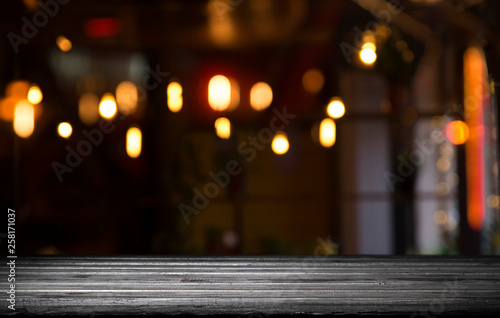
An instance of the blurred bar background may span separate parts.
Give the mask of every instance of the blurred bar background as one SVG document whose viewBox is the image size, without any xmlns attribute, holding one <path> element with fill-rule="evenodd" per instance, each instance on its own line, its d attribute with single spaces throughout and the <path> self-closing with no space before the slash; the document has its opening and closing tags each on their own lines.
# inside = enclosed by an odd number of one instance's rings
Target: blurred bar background
<svg viewBox="0 0 500 318">
<path fill-rule="evenodd" d="M 500 84 L 499 2 L 490 0 L 415 0 L 411 1 L 321 0 L 164 0 L 85 1 L 73 0 L 1 0 L 0 7 L 0 200 L 2 209 L 16 210 L 16 246 L 19 254 L 491 254 L 500 254 L 500 196 L 498 172 L 498 105 L 495 90 Z M 6 245 L 7 215 L 0 218 L 2 246 Z"/>
</svg>

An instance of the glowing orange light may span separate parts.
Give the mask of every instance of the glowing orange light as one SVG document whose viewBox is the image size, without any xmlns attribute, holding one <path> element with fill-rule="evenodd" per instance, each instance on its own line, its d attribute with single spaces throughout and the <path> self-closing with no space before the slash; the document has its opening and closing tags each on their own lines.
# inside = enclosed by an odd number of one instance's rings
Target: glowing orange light
<svg viewBox="0 0 500 318">
<path fill-rule="evenodd" d="M 469 136 L 469 129 L 466 123 L 462 121 L 458 120 L 457 120 L 449 122 L 445 125 L 443 129 L 445 135 L 452 144 L 459 145 L 464 143 L 468 140 Z"/>
<path fill-rule="evenodd" d="M 272 148 L 273 152 L 279 155 L 285 154 L 288 150 L 289 148 L 289 144 L 287 136 L 284 132 L 277 132 L 274 137 L 272 143 Z"/>
<path fill-rule="evenodd" d="M 90 125 L 94 124 L 98 121 L 99 117 L 99 99 L 95 94 L 91 93 L 84 93 L 79 100 L 79 106 L 78 111 L 80 120 L 86 125 Z"/>
<path fill-rule="evenodd" d="M 231 125 L 230 120 L 224 117 L 221 117 L 216 120 L 214 126 L 215 127 L 217 136 L 222 139 L 227 139 L 230 137 L 231 133 Z"/>
<path fill-rule="evenodd" d="M 102 117 L 107 119 L 111 119 L 115 116 L 117 111 L 117 107 L 115 99 L 112 93 L 105 93 L 102 98 L 99 105 L 99 112 Z"/>
<path fill-rule="evenodd" d="M 138 99 L 138 90 L 135 84 L 129 81 L 120 82 L 116 88 L 116 101 L 118 109 L 121 113 L 126 115 L 134 113 L 137 107 Z"/>
<path fill-rule="evenodd" d="M 21 99 L 15 96 L 8 96 L 1 100 L 0 101 L 0 118 L 8 122 L 12 121 L 14 117 L 14 112 L 15 106 Z"/>
<path fill-rule="evenodd" d="M 34 129 L 34 107 L 31 103 L 26 100 L 21 100 L 16 104 L 14 112 L 13 127 L 15 132 L 18 136 L 23 138 L 27 138 L 33 133 Z"/>
<path fill-rule="evenodd" d="M 252 108 L 258 111 L 266 109 L 272 103 L 273 95 L 271 87 L 265 82 L 258 82 L 252 86 L 250 93 L 250 103 Z"/>
<path fill-rule="evenodd" d="M 72 44 L 70 40 L 63 36 L 59 36 L 58 38 L 57 36 L 56 43 L 57 45 L 61 51 L 66 52 L 70 51 L 72 48 Z"/>
<path fill-rule="evenodd" d="M 141 130 L 137 127 L 131 127 L 127 130 L 126 137 L 126 151 L 129 157 L 133 158 L 137 158 L 140 154 L 142 149 L 142 134 Z"/>
<path fill-rule="evenodd" d="M 228 108 L 227 107 L 227 111 L 232 111 L 238 108 L 240 101 L 240 88 L 239 84 L 236 79 L 233 78 L 229 78 L 231 87 L 231 93 L 230 104 Z"/>
<path fill-rule="evenodd" d="M 361 61 L 365 64 L 369 65 L 373 64 L 376 60 L 377 59 L 376 48 L 375 44 L 370 42 L 364 43 L 359 54 Z"/>
<path fill-rule="evenodd" d="M 9 83 L 6 89 L 6 96 L 13 96 L 24 99 L 26 98 L 30 87 L 30 83 L 26 81 L 14 81 Z"/>
<path fill-rule="evenodd" d="M 327 107 L 327 112 L 330 117 L 336 119 L 341 118 L 345 113 L 345 107 L 341 99 L 337 97 L 333 97 L 330 101 Z"/>
<path fill-rule="evenodd" d="M 302 78 L 302 83 L 305 90 L 311 93 L 315 93 L 319 92 L 322 88 L 324 84 L 324 76 L 322 72 L 316 69 L 309 69 L 309 70 L 305 72 Z"/>
<path fill-rule="evenodd" d="M 208 94 L 209 104 L 214 110 L 221 111 L 226 110 L 230 106 L 231 100 L 231 87 L 230 80 L 226 77 L 222 75 L 216 75 L 209 81 Z"/>
<path fill-rule="evenodd" d="M 483 103 L 489 104 L 489 94 L 487 78 L 488 74 L 484 57 L 480 47 L 472 47 L 467 49 L 464 55 L 464 101 L 465 121 L 471 133 L 465 147 L 465 155 L 467 194 L 467 220 L 469 225 L 473 230 L 478 231 L 482 228 L 485 214 L 485 169 L 484 164 L 485 160 L 484 147 L 485 149 L 484 132 Z"/>
<path fill-rule="evenodd" d="M 43 95 L 38 85 L 34 84 L 29 88 L 27 95 L 27 97 L 28 101 L 34 105 L 38 104 L 42 101 L 43 97 Z"/>
<path fill-rule="evenodd" d="M 319 139 L 322 146 L 327 148 L 333 146 L 336 140 L 336 126 L 334 121 L 330 118 L 326 118 L 321 121 L 320 126 L 320 137 Z"/>
<path fill-rule="evenodd" d="M 183 99 L 182 94 L 183 90 L 181 85 L 179 83 L 175 82 L 171 82 L 167 87 L 167 105 L 170 111 L 174 112 L 174 113 L 178 112 L 182 109 L 183 103 Z"/>
<path fill-rule="evenodd" d="M 67 122 L 61 122 L 58 126 L 57 130 L 59 135 L 60 136 L 67 139 L 68 138 L 71 136 L 72 132 L 72 125 Z"/>
</svg>

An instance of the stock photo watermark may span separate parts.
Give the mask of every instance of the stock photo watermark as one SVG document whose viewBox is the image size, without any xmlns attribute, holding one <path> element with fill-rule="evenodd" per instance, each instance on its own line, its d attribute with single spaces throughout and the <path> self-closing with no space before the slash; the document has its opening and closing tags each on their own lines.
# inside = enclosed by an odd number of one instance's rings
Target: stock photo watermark
<svg viewBox="0 0 500 318">
<path fill-rule="evenodd" d="M 352 59 L 351 56 L 355 53 L 359 53 L 364 43 L 363 40 L 363 34 L 367 32 L 371 32 L 376 37 L 380 29 L 378 26 L 380 24 L 385 26 L 389 25 L 392 20 L 392 16 L 398 14 L 402 12 L 403 8 L 399 1 L 395 0 L 389 0 L 385 10 L 371 10 L 370 13 L 374 16 L 375 20 L 369 21 L 365 26 L 364 31 L 358 27 L 354 27 L 353 31 L 355 32 L 354 41 L 354 46 L 350 44 L 345 41 L 341 42 L 339 46 L 347 62 L 351 63 Z M 366 2 L 371 0 L 358 0 L 359 4 L 362 5 Z"/>
<path fill-rule="evenodd" d="M 202 191 L 196 188 L 192 189 L 194 195 L 191 204 L 180 203 L 178 207 L 187 225 L 190 223 L 190 219 L 193 215 L 197 215 L 208 206 L 210 200 L 219 195 L 220 191 L 229 185 L 231 176 L 236 176 L 242 172 L 243 168 L 237 160 L 231 160 L 226 163 L 225 169 L 216 173 L 210 170 L 209 175 L 213 181 L 205 184 Z M 266 145 L 271 144 L 275 133 L 284 129 L 297 115 L 288 113 L 285 105 L 281 112 L 276 109 L 271 110 L 274 115 L 269 122 L 269 128 L 263 128 L 255 135 L 249 136 L 246 141 L 242 141 L 237 148 L 239 154 L 245 157 L 246 162 L 252 162 L 257 155 L 258 151 L 262 151 Z"/>
<path fill-rule="evenodd" d="M 104 139 L 104 135 L 112 132 L 117 127 L 109 120 L 105 119 L 101 119 L 97 127 L 89 131 L 85 129 L 81 130 L 82 135 L 86 137 L 86 139 L 80 140 L 74 150 L 69 144 L 65 147 L 67 154 L 66 153 L 64 164 L 54 160 L 51 165 L 60 183 L 63 181 L 63 174 L 70 173 L 83 162 L 83 158 L 91 154 L 94 148 L 100 145 Z M 147 75 L 143 77 L 142 86 L 137 87 L 138 91 L 138 102 L 141 102 L 145 100 L 147 96 L 147 92 L 156 88 L 166 78 L 170 75 L 170 73 L 160 71 L 159 65 L 156 65 L 155 70 L 146 65 Z M 128 112 L 124 112 L 123 114 L 117 117 L 121 120 L 125 119 L 129 114 Z"/>
<path fill-rule="evenodd" d="M 39 30 L 44 27 L 49 23 L 50 19 L 56 16 L 59 12 L 61 4 L 62 6 L 70 2 L 70 0 L 49 0 L 45 1 L 39 0 L 37 5 L 42 9 L 33 14 L 31 21 L 25 16 L 21 18 L 22 25 L 21 30 L 21 35 L 13 32 L 8 32 L 7 37 L 15 53 L 19 53 L 19 46 L 22 44 L 26 44 L 33 38 L 38 34 Z"/>
<path fill-rule="evenodd" d="M 7 279 L 6 279 L 9 284 L 7 294 L 7 300 L 10 305 L 8 305 L 8 309 L 15 311 L 16 301 L 16 259 L 17 258 L 15 250 L 16 250 L 16 235 L 15 227 L 16 217 L 15 210 L 9 208 L 7 211 L 7 222 L 8 220 L 7 230 L 8 246 L 7 265 L 9 270 Z"/>
</svg>

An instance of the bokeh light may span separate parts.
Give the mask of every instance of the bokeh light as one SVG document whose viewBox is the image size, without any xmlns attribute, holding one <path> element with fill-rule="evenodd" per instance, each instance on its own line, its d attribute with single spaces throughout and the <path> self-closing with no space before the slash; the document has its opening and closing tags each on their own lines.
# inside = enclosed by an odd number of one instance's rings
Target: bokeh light
<svg viewBox="0 0 500 318">
<path fill-rule="evenodd" d="M 231 86 L 230 82 L 228 78 L 222 75 L 216 75 L 209 81 L 208 90 L 208 94 L 209 104 L 211 108 L 217 111 L 223 111 L 227 109 L 230 105 L 231 101 Z"/>
<path fill-rule="evenodd" d="M 72 132 L 72 125 L 67 122 L 61 122 L 58 126 L 57 130 L 59 135 L 60 136 L 64 138 L 68 138 L 71 136 Z"/>
<path fill-rule="evenodd" d="M 337 97 L 333 97 L 330 101 L 327 107 L 327 114 L 332 118 L 337 119 L 342 117 L 345 113 L 345 107 L 341 99 Z"/>
<path fill-rule="evenodd" d="M 336 140 L 336 126 L 334 121 L 330 118 L 326 118 L 321 121 L 320 128 L 320 137 L 319 137 L 321 145 L 328 148 L 333 146 Z"/>
<path fill-rule="evenodd" d="M 117 107 L 115 99 L 112 93 L 105 93 L 102 98 L 99 105 L 99 112 L 101 116 L 102 117 L 106 119 L 111 119 L 115 116 L 117 111 Z"/>
<path fill-rule="evenodd" d="M 58 36 L 56 40 L 56 43 L 60 50 L 64 52 L 67 52 L 71 50 L 72 48 L 72 44 L 70 40 L 63 36 Z"/>
<path fill-rule="evenodd" d="M 371 65 L 376 61 L 377 57 L 376 51 L 376 47 L 374 43 L 369 42 L 364 44 L 363 45 L 359 54 L 359 56 L 362 62 L 367 65 Z"/>
<path fill-rule="evenodd" d="M 469 129 L 466 123 L 462 121 L 458 120 L 457 120 L 449 122 L 443 127 L 444 133 L 447 138 L 452 144 L 459 145 L 464 143 L 468 140 L 469 136 Z"/>
<path fill-rule="evenodd" d="M 6 89 L 6 96 L 14 96 L 19 98 L 26 99 L 30 87 L 30 83 L 26 81 L 14 81 L 9 83 Z"/>
<path fill-rule="evenodd" d="M 138 99 L 138 92 L 137 88 L 135 84 L 129 81 L 124 81 L 119 83 L 116 89 L 116 101 L 118 109 L 121 113 L 126 115 L 134 113 L 137 107 Z"/>
<path fill-rule="evenodd" d="M 34 84 L 29 88 L 27 95 L 27 97 L 28 101 L 34 105 L 35 105 L 39 104 L 42 100 L 43 99 L 43 95 L 38 85 Z"/>
<path fill-rule="evenodd" d="M 171 82 L 167 87 L 167 105 L 170 111 L 175 113 L 179 112 L 182 108 L 183 104 L 183 95 L 182 97 L 183 90 L 181 85 L 177 82 Z"/>
<path fill-rule="evenodd" d="M 273 97 L 273 93 L 271 87 L 267 83 L 263 82 L 258 82 L 252 86 L 250 93 L 250 103 L 252 108 L 258 111 L 264 110 L 271 105 Z"/>
<path fill-rule="evenodd" d="M 215 127 L 217 136 L 222 139 L 227 139 L 230 137 L 231 133 L 231 125 L 230 120 L 224 117 L 221 117 L 216 120 L 214 126 Z"/>
<path fill-rule="evenodd" d="M 78 111 L 79 117 L 82 122 L 87 125 L 92 125 L 98 122 L 99 116 L 99 99 L 95 94 L 91 93 L 85 93 L 80 96 L 79 100 L 79 104 Z"/>
<path fill-rule="evenodd" d="M 136 158 L 140 155 L 142 148 L 142 134 L 141 130 L 137 127 L 131 127 L 127 130 L 126 137 L 126 151 L 128 156 L 132 158 Z"/>
<path fill-rule="evenodd" d="M 304 74 L 302 78 L 302 82 L 304 89 L 308 92 L 313 94 L 318 92 L 323 88 L 324 84 L 324 76 L 322 72 L 316 69 L 308 69 Z"/>
<path fill-rule="evenodd" d="M 34 107 L 31 103 L 26 100 L 20 100 L 15 106 L 13 122 L 13 127 L 15 132 L 19 137 L 23 138 L 27 138 L 33 133 L 34 129 Z"/>
<path fill-rule="evenodd" d="M 288 152 L 289 148 L 289 144 L 287 136 L 285 133 L 280 131 L 276 133 L 271 144 L 273 152 L 279 155 L 282 155 Z"/>
</svg>

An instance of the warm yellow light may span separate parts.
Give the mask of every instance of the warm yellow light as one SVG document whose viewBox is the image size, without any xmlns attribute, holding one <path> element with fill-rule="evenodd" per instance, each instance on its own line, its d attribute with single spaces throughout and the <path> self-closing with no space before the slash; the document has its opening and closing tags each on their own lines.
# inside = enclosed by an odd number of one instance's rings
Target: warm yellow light
<svg viewBox="0 0 500 318">
<path fill-rule="evenodd" d="M 287 137 L 287 135 L 283 132 L 277 132 L 274 137 L 272 143 L 272 148 L 273 152 L 279 155 L 285 154 L 289 149 L 289 143 Z"/>
<path fill-rule="evenodd" d="M 221 111 L 226 110 L 230 106 L 231 100 L 231 86 L 230 82 L 228 78 L 222 75 L 217 75 L 212 78 L 209 82 L 208 94 L 209 104 L 214 110 Z"/>
<path fill-rule="evenodd" d="M 95 94 L 91 93 L 84 93 L 79 100 L 79 106 L 78 111 L 80 120 L 86 125 L 90 125 L 94 124 L 98 121 L 99 117 L 99 99 Z"/>
<path fill-rule="evenodd" d="M 230 120 L 224 117 L 221 117 L 216 120 L 214 126 L 215 127 L 217 136 L 222 139 L 227 139 L 230 137 L 231 133 L 231 125 Z"/>
<path fill-rule="evenodd" d="M 330 101 L 327 107 L 327 112 L 330 117 L 335 119 L 340 118 L 345 114 L 345 107 L 341 99 L 337 97 L 333 97 Z"/>
<path fill-rule="evenodd" d="M 72 125 L 67 122 L 61 122 L 58 126 L 58 128 L 57 128 L 59 136 L 63 137 L 64 138 L 68 138 L 71 136 L 72 132 Z"/>
<path fill-rule="evenodd" d="M 20 100 L 15 106 L 13 122 L 13 127 L 15 132 L 18 136 L 23 138 L 27 138 L 33 133 L 34 129 L 34 107 L 31 103 L 26 100 Z"/>
<path fill-rule="evenodd" d="M 373 64 L 376 61 L 377 57 L 376 51 L 376 47 L 374 43 L 368 42 L 363 45 L 359 54 L 361 61 L 366 64 L 369 65 Z"/>
<path fill-rule="evenodd" d="M 182 94 L 183 90 L 181 85 L 179 83 L 175 82 L 171 82 L 167 87 L 167 105 L 170 111 L 174 112 L 175 113 L 180 111 L 183 105 L 183 99 Z"/>
<path fill-rule="evenodd" d="M 29 88 L 27 96 L 28 101 L 34 105 L 38 104 L 42 101 L 43 97 L 43 95 L 39 87 L 35 84 L 34 84 Z"/>
<path fill-rule="evenodd" d="M 141 130 L 137 127 L 131 127 L 127 130 L 126 137 L 126 151 L 128 156 L 132 158 L 136 158 L 140 155 L 142 148 L 142 134 Z"/>
<path fill-rule="evenodd" d="M 444 129 L 444 133 L 448 139 L 452 144 L 459 145 L 465 143 L 469 137 L 469 129 L 466 123 L 462 121 L 458 120 L 457 120 L 449 122 L 445 125 Z"/>
<path fill-rule="evenodd" d="M 321 121 L 320 128 L 320 142 L 323 147 L 329 147 L 333 146 L 336 140 L 336 126 L 334 121 L 330 118 L 326 118 Z"/>
<path fill-rule="evenodd" d="M 67 52 L 71 50 L 72 48 L 72 44 L 70 40 L 63 36 L 58 36 L 56 40 L 56 43 L 60 50 L 64 52 Z"/>
<path fill-rule="evenodd" d="M 304 74 L 302 79 L 302 83 L 305 90 L 311 93 L 315 93 L 319 92 L 322 88 L 324 84 L 324 76 L 322 72 L 316 69 L 308 69 Z"/>
<path fill-rule="evenodd" d="M 105 93 L 101 99 L 99 106 L 99 112 L 102 118 L 110 119 L 112 118 L 116 115 L 117 109 L 117 107 L 115 99 L 112 93 Z"/>
<path fill-rule="evenodd" d="M 271 87 L 267 83 L 263 82 L 258 82 L 252 86 L 250 93 L 250 101 L 251 107 L 258 111 L 264 110 L 271 105 L 273 97 L 273 93 Z"/>
<path fill-rule="evenodd" d="M 126 115 L 134 113 L 137 107 L 138 99 L 138 92 L 137 88 L 135 84 L 129 81 L 124 81 L 119 83 L 116 89 L 116 101 L 118 109 L 121 113 Z"/>
</svg>

